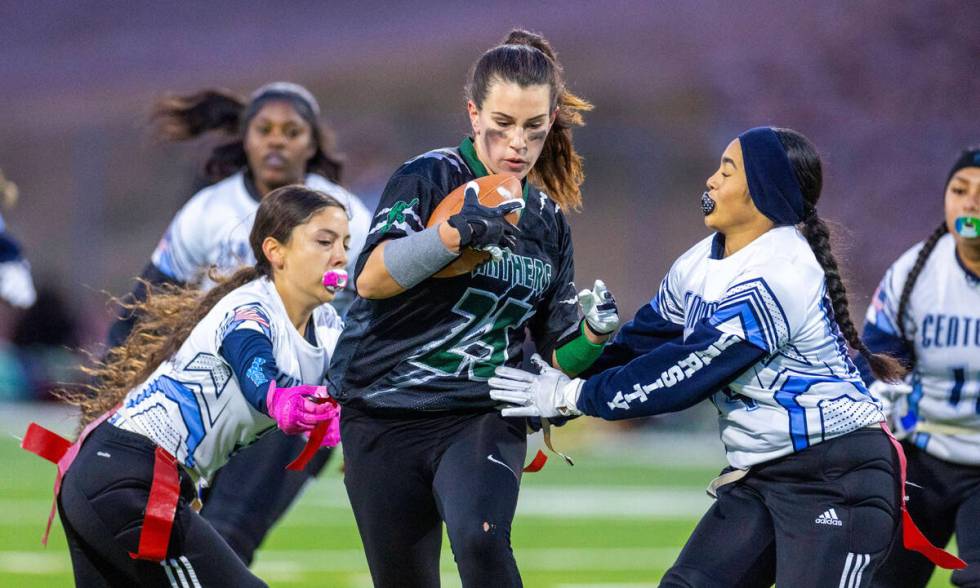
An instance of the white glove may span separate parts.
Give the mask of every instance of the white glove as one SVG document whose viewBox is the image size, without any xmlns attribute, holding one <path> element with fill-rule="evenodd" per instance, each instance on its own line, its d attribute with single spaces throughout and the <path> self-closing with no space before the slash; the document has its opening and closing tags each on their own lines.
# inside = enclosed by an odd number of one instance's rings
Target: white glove
<svg viewBox="0 0 980 588">
<path fill-rule="evenodd" d="M 11 305 L 21 308 L 28 308 L 33 305 L 36 299 L 36 293 L 32 279 L 28 262 L 24 260 L 0 263 L 0 297 Z"/>
<path fill-rule="evenodd" d="M 504 366 L 496 367 L 495 376 L 489 380 L 491 398 L 512 405 L 501 409 L 501 415 L 507 417 L 536 417 L 551 418 L 559 416 L 574 416 L 582 414 L 576 406 L 581 386 L 585 380 L 571 379 L 562 372 L 546 364 L 538 354 L 533 355 L 531 361 L 541 370 L 538 374 Z"/>
<path fill-rule="evenodd" d="M 607 335 L 615 331 L 620 326 L 620 319 L 615 299 L 602 280 L 596 280 L 592 290 L 583 289 L 578 295 L 578 302 L 589 327 L 596 335 Z"/>
</svg>

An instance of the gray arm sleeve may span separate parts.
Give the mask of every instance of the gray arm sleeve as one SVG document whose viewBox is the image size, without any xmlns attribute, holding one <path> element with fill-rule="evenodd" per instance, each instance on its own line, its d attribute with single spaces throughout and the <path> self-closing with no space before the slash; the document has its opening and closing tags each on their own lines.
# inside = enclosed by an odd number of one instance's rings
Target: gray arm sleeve
<svg viewBox="0 0 980 588">
<path fill-rule="evenodd" d="M 441 240 L 436 226 L 401 238 L 390 240 L 386 243 L 383 255 L 385 268 L 394 280 L 403 288 L 410 289 L 443 268 L 460 255 L 447 249 Z"/>
</svg>

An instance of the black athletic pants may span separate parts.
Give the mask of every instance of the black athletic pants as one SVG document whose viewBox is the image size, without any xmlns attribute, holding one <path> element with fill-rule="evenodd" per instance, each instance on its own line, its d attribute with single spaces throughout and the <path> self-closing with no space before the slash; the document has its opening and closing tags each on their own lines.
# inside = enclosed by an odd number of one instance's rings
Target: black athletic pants
<svg viewBox="0 0 980 588">
<path fill-rule="evenodd" d="M 959 557 L 969 565 L 966 569 L 954 571 L 952 575 L 952 585 L 964 587 L 980 588 L 980 467 L 955 464 L 932 456 L 911 444 L 903 443 L 908 460 L 908 510 L 924 535 L 937 546 L 946 546 L 955 531 Z M 873 586 L 881 588 L 916 588 L 926 586 L 935 566 L 919 553 L 906 550 L 897 542 L 876 577 Z"/>
<path fill-rule="evenodd" d="M 300 453 L 305 442 L 301 436 L 287 436 L 277 429 L 263 436 L 260 440 L 233 456 L 212 482 L 201 513 L 225 539 L 247 566 L 251 564 L 256 550 L 274 525 L 284 515 L 308 480 L 316 477 L 329 460 L 332 449 L 320 449 L 302 472 L 285 472 L 284 467 Z M 127 302 L 138 302 L 147 298 L 147 285 L 179 284 L 150 262 L 141 273 L 142 281 L 137 281 L 131 294 L 126 296 Z M 113 347 L 123 344 L 136 323 L 137 316 L 121 308 L 119 317 L 109 330 L 109 346 Z M 339 313 L 346 309 L 334 302 Z"/>
<path fill-rule="evenodd" d="M 345 407 L 341 417 L 346 485 L 375 586 L 407 588 L 438 586 L 442 522 L 446 527 L 463 586 L 504 588 L 522 585 L 510 543 L 511 526 L 515 511 L 526 448 L 525 419 L 505 419 L 496 413 L 457 415 L 423 415 L 413 418 L 377 418 Z"/>
<path fill-rule="evenodd" d="M 881 430 L 862 429 L 752 468 L 745 478 L 719 488 L 717 500 L 706 513 L 662 582 L 662 587 L 719 588 L 767 588 L 773 585 L 800 588 L 866 588 L 897 534 L 899 517 L 898 462 L 889 440 Z"/>
<path fill-rule="evenodd" d="M 227 544 L 204 519 L 188 506 L 195 494 L 193 483 L 184 471 L 180 470 L 181 492 L 172 529 L 166 561 L 158 562 L 131 559 L 128 554 L 138 550 L 139 539 L 153 475 L 155 445 L 147 438 L 103 423 L 90 434 L 64 478 L 58 500 L 61 520 L 66 534 L 77 586 L 85 588 L 146 586 L 170 588 L 196 588 L 214 586 L 259 587 L 267 585 L 252 574 Z"/>
<path fill-rule="evenodd" d="M 278 429 L 274 429 L 261 437 L 257 442 L 234 454 L 226 465 L 221 468 L 206 493 L 201 514 L 224 538 L 246 565 L 251 565 L 255 552 L 271 529 L 285 513 L 308 481 L 315 478 L 328 462 L 333 449 L 321 448 L 302 472 L 286 471 L 285 467 L 302 451 L 306 441 L 302 435 L 287 436 Z"/>
</svg>

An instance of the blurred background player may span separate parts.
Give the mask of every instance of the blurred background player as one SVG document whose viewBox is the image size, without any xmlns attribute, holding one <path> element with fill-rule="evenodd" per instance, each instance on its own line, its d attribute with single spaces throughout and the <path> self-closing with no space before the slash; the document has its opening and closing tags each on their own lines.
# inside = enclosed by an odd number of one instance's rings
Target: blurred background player
<svg viewBox="0 0 980 588">
<path fill-rule="evenodd" d="M 563 71 L 546 39 L 518 29 L 477 61 L 467 85 L 467 107 L 473 133 L 456 148 L 435 149 L 410 160 L 394 173 L 383 192 L 365 248 L 357 262 L 357 298 L 351 308 L 329 379 L 343 408 L 345 481 L 375 586 L 438 586 L 442 521 L 445 525 L 464 587 L 522 585 L 509 540 L 526 450 L 526 419 L 503 419 L 494 408 L 486 382 L 498 365 L 519 363 L 526 333 L 545 357 L 572 374 L 589 365 L 619 321 L 615 308 L 600 285 L 584 298 L 603 300 L 580 322 L 575 291 L 572 240 L 562 209 L 578 209 L 581 203 L 582 162 L 572 143 L 571 132 L 591 105 L 565 89 Z M 508 174 L 523 181 L 523 210 L 516 228 L 503 217 L 519 203 L 508 202 L 491 209 L 467 198 L 458 214 L 434 227 L 426 228 L 433 209 L 459 185 L 489 174 Z M 459 277 L 439 279 L 430 277 L 455 260 L 466 247 L 504 247 L 510 252 Z"/>
<path fill-rule="evenodd" d="M 29 262 L 23 257 L 19 243 L 10 235 L 2 216 L 0 216 L 0 299 L 17 308 L 30 308 L 34 303 L 37 296 L 31 274 Z M 19 193 L 17 186 L 14 182 L 7 180 L 0 169 L 0 208 L 10 209 L 17 203 Z"/>
<path fill-rule="evenodd" d="M 249 240 L 256 264 L 241 269 L 206 293 L 175 287 L 153 292 L 138 306 L 142 316 L 123 345 L 113 348 L 93 371 L 97 379 L 91 394 L 65 394 L 82 408 L 82 427 L 91 423 L 95 428 L 82 433 L 81 448 L 62 481 L 58 501 L 78 586 L 263 586 L 217 532 L 190 506 L 195 496 L 195 481 L 211 479 L 235 452 L 277 426 L 286 434 L 309 432 L 316 423 L 338 418 L 336 405 L 325 396 L 324 375 L 343 323 L 329 303 L 335 292 L 323 286 L 324 273 L 345 267 L 349 234 L 345 207 L 330 196 L 297 185 L 270 192 L 259 206 Z M 165 532 L 153 539 L 151 514 L 160 511 L 168 491 L 177 505 Z M 337 444 L 339 431 L 336 426 L 325 442 Z"/>
<path fill-rule="evenodd" d="M 980 148 L 963 152 L 946 177 L 944 204 L 945 218 L 930 236 L 904 253 L 887 271 L 867 312 L 863 336 L 869 348 L 896 355 L 912 370 L 906 385 L 894 385 L 878 381 L 871 385 L 872 392 L 885 399 L 893 424 L 908 456 L 909 508 L 924 534 L 936 545 L 946 545 L 955 532 L 959 554 L 971 567 L 953 572 L 952 583 L 957 586 L 980 586 L 980 435 Z M 935 566 L 923 556 L 895 546 L 875 580 L 875 587 L 926 587 Z"/>
<path fill-rule="evenodd" d="M 351 229 L 351 257 L 355 257 L 364 243 L 371 215 L 358 198 L 338 185 L 343 164 L 335 151 L 333 133 L 319 122 L 320 108 L 314 97 L 303 86 L 279 81 L 257 89 L 247 102 L 221 90 L 205 90 L 194 94 L 167 98 L 156 105 L 154 118 L 164 139 L 185 140 L 213 130 L 228 132 L 234 139 L 215 148 L 205 166 L 209 179 L 220 180 L 195 194 L 175 216 L 132 293 L 132 300 L 143 300 L 148 285 L 170 284 L 193 285 L 207 289 L 213 286 L 212 275 L 228 275 L 240 266 L 255 263 L 248 239 L 259 203 L 273 189 L 297 183 L 329 194 L 345 205 Z M 323 448 L 303 472 L 284 472 L 285 465 L 300 451 L 304 440 L 274 432 L 233 458 L 209 488 L 202 513 L 247 563 L 251 563 L 255 551 L 273 525 L 289 507 L 305 483 L 326 465 L 331 451 Z M 110 330 L 110 344 L 120 345 L 138 316 L 127 312 Z M 334 306 L 342 316 L 352 293 L 342 293 Z"/>
<path fill-rule="evenodd" d="M 877 377 L 892 381 L 905 373 L 896 359 L 871 353 L 861 341 L 850 318 L 845 289 L 831 248 L 828 228 L 815 209 L 822 189 L 821 161 L 811 142 L 793 130 L 762 127 L 744 132 L 729 144 L 701 199 L 706 225 L 715 231 L 675 261 L 651 303 L 640 310 L 581 379 L 572 379 L 544 365 L 540 375 L 504 367 L 490 381 L 493 398 L 513 404 L 502 413 L 518 416 L 591 415 L 614 421 L 685 409 L 710 396 L 719 412 L 721 435 L 730 464 L 708 489 L 717 496 L 660 586 L 745 587 L 792 586 L 796 587 L 867 586 L 892 542 L 899 518 L 899 463 L 889 438 L 878 424 L 884 418 L 847 353 L 848 344 L 866 358 Z"/>
</svg>

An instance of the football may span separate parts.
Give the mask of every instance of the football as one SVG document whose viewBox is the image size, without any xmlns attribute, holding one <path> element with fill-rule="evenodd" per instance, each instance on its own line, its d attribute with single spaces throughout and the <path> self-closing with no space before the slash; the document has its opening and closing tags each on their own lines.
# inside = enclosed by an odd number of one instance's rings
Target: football
<svg viewBox="0 0 980 588">
<path fill-rule="evenodd" d="M 469 181 L 455 189 L 441 201 L 432 213 L 428 221 L 427 227 L 433 227 L 457 214 L 462 208 L 466 191 L 477 189 L 479 202 L 484 206 L 493 207 L 507 201 L 521 199 L 523 196 L 521 183 L 516 177 L 503 174 L 495 174 Z M 457 259 L 435 274 L 435 278 L 449 278 L 469 273 L 476 267 L 490 258 L 488 253 L 468 248 Z M 520 210 L 507 214 L 505 218 L 515 226 L 520 218 Z"/>
</svg>

